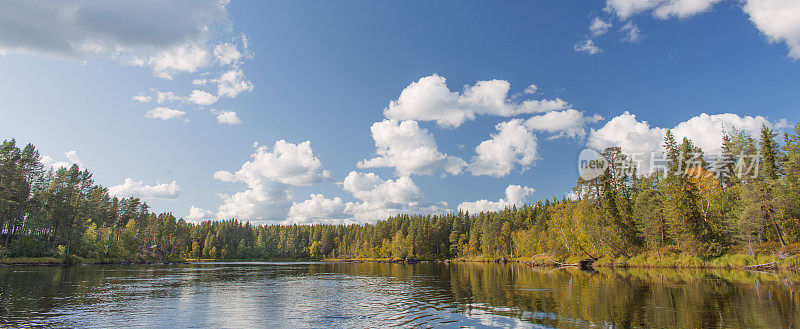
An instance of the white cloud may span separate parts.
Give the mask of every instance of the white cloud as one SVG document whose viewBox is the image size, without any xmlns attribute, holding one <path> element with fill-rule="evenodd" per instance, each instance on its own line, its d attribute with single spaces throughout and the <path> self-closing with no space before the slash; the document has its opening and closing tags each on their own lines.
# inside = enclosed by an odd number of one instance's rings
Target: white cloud
<svg viewBox="0 0 800 329">
<path fill-rule="evenodd" d="M 410 177 L 401 177 L 396 180 L 389 179 L 384 181 L 377 175 L 373 173 L 359 173 L 352 170 L 342 183 L 343 190 L 352 193 L 353 196 L 363 201 L 379 203 L 406 203 L 422 201 L 422 195 L 419 189 Z"/>
<path fill-rule="evenodd" d="M 473 175 L 485 175 L 497 177 L 502 177 L 507 175 L 518 165 L 522 167 L 523 171 L 527 169 L 538 157 L 537 145 L 537 138 L 524 124 L 522 119 L 514 119 L 509 121 L 500 123 L 496 125 L 497 133 L 491 135 L 491 139 L 482 142 L 475 148 L 476 154 L 471 160 L 468 169 Z"/>
<path fill-rule="evenodd" d="M 217 219 L 225 219 L 236 218 L 244 221 L 261 222 L 283 220 L 291 204 L 291 194 L 287 185 L 258 178 L 247 181 L 248 188 L 242 191 L 237 192 L 232 195 L 221 195 L 223 202 L 219 207 L 216 214 Z"/>
<path fill-rule="evenodd" d="M 167 102 L 179 102 L 183 101 L 183 99 L 172 92 L 164 92 L 157 90 L 155 90 L 156 96 L 156 102 L 160 104 Z"/>
<path fill-rule="evenodd" d="M 443 171 L 455 175 L 459 174 L 466 163 L 460 158 L 444 154 L 439 152 L 433 136 L 428 130 L 420 127 L 417 122 L 411 120 L 400 122 L 393 120 L 384 120 L 373 124 L 371 128 L 372 136 L 375 142 L 377 157 L 360 161 L 357 166 L 361 168 L 394 167 L 398 176 L 406 176 L 414 174 L 421 175 L 433 175 Z"/>
<path fill-rule="evenodd" d="M 157 108 L 147 111 L 145 115 L 146 118 L 166 120 L 175 119 L 184 117 L 185 113 L 184 111 L 176 110 L 164 107 L 157 107 Z"/>
<path fill-rule="evenodd" d="M 210 220 L 214 218 L 214 212 L 197 207 L 193 205 L 190 207 L 189 214 L 184 218 L 188 221 L 197 223 L 206 220 Z"/>
<path fill-rule="evenodd" d="M 635 115 L 627 111 L 622 114 L 608 121 L 602 128 L 592 131 L 589 137 L 588 147 L 601 151 L 607 147 L 618 146 L 626 153 L 636 155 L 634 159 L 641 169 L 641 173 L 646 174 L 649 170 L 649 164 L 652 153 L 661 159 L 664 137 L 668 128 L 658 127 L 653 127 L 646 121 L 638 121 Z M 689 138 L 693 143 L 709 155 L 720 151 L 723 135 L 723 129 L 727 130 L 734 128 L 744 131 L 755 138 L 758 138 L 762 123 L 777 130 L 789 126 L 785 120 L 773 122 L 761 116 L 740 116 L 736 114 L 729 113 L 710 115 L 703 113 L 676 125 L 670 129 L 675 136 L 676 142 L 680 143 L 684 137 Z"/>
<path fill-rule="evenodd" d="M 194 73 L 209 63 L 209 53 L 206 45 L 192 42 L 172 47 L 150 56 L 146 63 L 146 65 L 152 68 L 154 75 L 161 78 L 170 79 L 177 73 Z M 139 66 L 144 65 L 145 62 L 139 62 Z"/>
<path fill-rule="evenodd" d="M 800 2 L 793 0 L 742 0 L 742 10 L 759 31 L 765 35 L 770 43 L 784 43 L 789 50 L 788 56 L 793 59 L 800 59 L 800 18 Z M 652 11 L 652 15 L 658 19 L 687 18 L 707 11 L 723 0 L 606 0 L 605 10 L 623 20 L 644 12 Z M 622 41 L 636 42 L 640 37 L 639 27 L 629 22 L 621 30 L 627 34 Z"/>
<path fill-rule="evenodd" d="M 176 199 L 180 193 L 180 188 L 174 180 L 170 183 L 158 183 L 155 185 L 146 185 L 141 181 L 135 181 L 130 178 L 126 178 L 122 184 L 110 187 L 108 190 L 110 195 L 121 197 L 133 197 L 149 199 Z"/>
<path fill-rule="evenodd" d="M 207 92 L 198 90 L 193 90 L 188 100 L 192 103 L 197 104 L 195 105 L 205 106 L 213 104 L 218 100 L 218 97 L 211 94 Z"/>
<path fill-rule="evenodd" d="M 679 124 L 671 130 L 679 141 L 685 136 L 692 140 L 694 144 L 709 152 L 718 152 L 721 148 L 721 144 L 723 136 L 723 129 L 729 129 L 733 127 L 739 130 L 743 130 L 755 138 L 760 138 L 760 130 L 763 125 L 778 129 L 788 127 L 787 121 L 783 120 L 772 122 L 761 116 L 740 116 L 736 114 L 729 113 L 710 115 L 703 113 Z"/>
<path fill-rule="evenodd" d="M 80 160 L 77 154 L 77 151 L 71 150 L 73 151 L 69 151 L 65 152 L 65 155 L 70 162 L 74 164 L 78 164 L 80 168 L 81 166 L 82 168 L 83 164 Z"/>
<path fill-rule="evenodd" d="M 646 121 L 638 121 L 635 115 L 627 111 L 622 114 L 609 120 L 604 126 L 596 130 L 593 129 L 589 136 L 588 147 L 601 151 L 608 147 L 616 146 L 621 147 L 626 153 L 637 153 L 650 152 L 656 150 L 661 143 L 666 132 L 664 128 L 653 127 Z"/>
<path fill-rule="evenodd" d="M 224 73 L 218 78 L 213 80 L 213 82 L 217 83 L 218 97 L 227 97 L 231 98 L 235 97 L 241 93 L 251 91 L 254 87 L 250 81 L 245 79 L 244 75 L 241 70 L 231 70 Z"/>
<path fill-rule="evenodd" d="M 241 52 L 237 48 L 234 44 L 228 43 L 223 43 L 215 46 L 213 52 L 215 60 L 219 63 L 223 65 L 234 65 L 238 64 L 242 56 Z"/>
<path fill-rule="evenodd" d="M 223 200 L 216 213 L 218 219 L 236 218 L 241 220 L 265 223 L 269 221 L 275 223 L 284 220 L 292 204 L 292 199 L 289 185 L 304 186 L 311 185 L 329 179 L 330 173 L 326 170 L 322 170 L 322 164 L 313 154 L 309 141 L 298 144 L 293 144 L 279 139 L 271 150 L 266 146 L 258 147 L 251 160 L 244 163 L 239 171 L 232 173 L 225 171 L 219 171 L 214 174 L 214 178 L 227 182 L 242 182 L 246 184 L 246 188 L 231 195 L 220 195 Z"/>
<path fill-rule="evenodd" d="M 509 185 L 505 191 L 505 198 L 497 201 L 490 201 L 485 199 L 472 202 L 463 202 L 458 206 L 458 210 L 468 212 L 471 214 L 477 214 L 483 212 L 498 211 L 508 207 L 516 206 L 519 207 L 529 202 L 529 198 L 535 191 L 534 189 L 526 186 L 524 187 L 517 185 Z"/>
<path fill-rule="evenodd" d="M 524 89 L 525 94 L 536 94 L 538 90 L 538 86 L 534 84 L 532 84 L 527 87 Z"/>
<path fill-rule="evenodd" d="M 142 103 L 147 103 L 151 101 L 152 99 L 152 97 L 146 95 L 141 94 L 131 97 L 133 100 Z"/>
<path fill-rule="evenodd" d="M 607 0 L 605 10 L 614 14 L 622 19 L 626 19 L 634 15 L 644 12 L 652 10 L 653 16 L 660 19 L 668 19 L 673 17 L 684 18 L 692 16 L 706 11 L 722 0 Z"/>
<path fill-rule="evenodd" d="M 640 28 L 636 25 L 631 22 L 625 23 L 620 30 L 626 35 L 621 40 L 628 42 L 635 43 L 641 40 L 642 34 Z"/>
<path fill-rule="evenodd" d="M 586 117 L 583 112 L 571 109 L 561 111 L 554 111 L 538 116 L 531 117 L 525 121 L 525 126 L 530 129 L 554 133 L 547 139 L 553 139 L 563 137 L 582 138 L 586 135 L 585 125 L 598 122 L 604 119 L 598 113 L 590 117 Z"/>
<path fill-rule="evenodd" d="M 604 21 L 598 17 L 595 17 L 590 24 L 590 31 L 592 36 L 598 36 L 602 35 L 606 33 L 611 29 L 612 25 L 612 24 Z"/>
<path fill-rule="evenodd" d="M 574 50 L 578 52 L 584 52 L 593 55 L 597 54 L 602 53 L 602 49 L 595 45 L 594 41 L 591 39 L 587 39 L 583 41 L 575 44 L 574 46 Z"/>
<path fill-rule="evenodd" d="M 292 203 L 285 224 L 309 224 L 313 223 L 346 224 L 361 222 L 368 222 L 372 223 L 399 214 L 421 214 L 444 213 L 449 211 L 445 202 L 427 202 L 417 186 L 410 177 L 401 177 L 397 179 L 384 180 L 374 173 L 360 173 L 352 171 L 345 177 L 344 181 L 339 184 L 343 190 L 351 194 L 358 201 L 352 202 L 345 202 L 340 197 L 326 198 L 321 194 L 311 194 L 308 200 Z"/>
<path fill-rule="evenodd" d="M 58 161 L 49 156 L 45 155 L 40 157 L 40 160 L 43 166 L 47 169 L 57 170 L 61 168 L 68 168 L 75 164 L 82 168 L 84 167 L 83 162 L 78 158 L 77 151 L 74 150 L 63 153 L 67 159 L 66 161 Z"/>
<path fill-rule="evenodd" d="M 796 59 L 800 59 L 800 1 L 794 0 L 745 0 L 743 10 L 748 15 L 750 20 L 768 39 L 772 43 L 784 42 L 789 49 L 789 57 Z"/>
<path fill-rule="evenodd" d="M 348 209 L 353 205 L 349 202 L 345 203 L 341 198 L 337 197 L 330 199 L 325 198 L 323 194 L 311 194 L 308 199 L 300 203 L 294 202 L 289 210 L 287 219 L 285 224 L 314 224 L 318 223 L 333 224 L 345 224 L 356 223 L 350 219 L 353 217 L 348 213 Z"/>
<path fill-rule="evenodd" d="M 712 8 L 713 5 L 721 1 L 722 0 L 666 0 L 656 7 L 653 12 L 654 16 L 660 19 L 667 19 L 673 17 L 684 18 L 704 12 Z"/>
<path fill-rule="evenodd" d="M 271 150 L 266 145 L 257 148 L 255 153 L 251 155 L 252 160 L 244 163 L 239 171 L 232 173 L 225 171 L 217 171 L 214 176 L 220 180 L 230 182 L 244 182 L 252 186 L 265 179 L 296 186 L 308 186 L 330 179 L 330 172 L 322 169 L 322 163 L 313 153 L 309 140 L 298 144 L 290 143 L 279 139 Z"/>
<path fill-rule="evenodd" d="M 227 1 L 214 0 L 194 1 L 185 0 L 165 2 L 153 0 L 121 1 L 90 1 L 68 0 L 52 2 L 12 1 L 5 3 L 0 19 L 0 54 L 19 53 L 76 60 L 90 58 L 111 58 L 132 64 L 150 66 L 156 76 L 168 77 L 177 72 L 194 72 L 208 61 L 207 40 L 212 26 L 227 26 Z"/>
<path fill-rule="evenodd" d="M 447 87 L 445 78 L 435 74 L 420 79 L 408 85 L 401 93 L 397 100 L 393 100 L 383 112 L 386 118 L 399 121 L 407 120 L 428 121 L 435 121 L 439 126 L 452 128 L 460 126 L 463 122 L 475 119 L 477 115 L 513 116 L 523 114 L 542 112 L 567 108 L 569 104 L 560 99 L 548 100 L 527 100 L 519 103 L 509 99 L 510 82 L 502 80 L 479 81 L 471 86 L 465 86 L 463 93 L 453 92 Z"/>
<path fill-rule="evenodd" d="M 348 204 L 346 212 L 351 214 L 357 220 L 363 222 L 374 222 L 400 213 L 413 214 L 445 213 L 447 204 L 443 202 L 426 202 L 422 193 L 410 177 L 400 177 L 395 180 L 389 179 L 384 181 L 374 173 L 359 173 L 354 171 L 349 173 L 342 183 L 342 189 L 348 192 L 361 201 Z"/>
<path fill-rule="evenodd" d="M 235 111 L 215 111 L 216 118 L 219 124 L 234 125 L 241 124 L 242 122 Z"/>
</svg>

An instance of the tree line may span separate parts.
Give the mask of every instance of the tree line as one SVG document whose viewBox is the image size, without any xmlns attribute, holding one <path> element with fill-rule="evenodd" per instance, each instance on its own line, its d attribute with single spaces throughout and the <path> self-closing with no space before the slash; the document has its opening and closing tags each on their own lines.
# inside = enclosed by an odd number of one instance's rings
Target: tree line
<svg viewBox="0 0 800 329">
<path fill-rule="evenodd" d="M 731 251 L 754 254 L 765 245 L 783 252 L 800 238 L 800 122 L 778 142 L 776 133 L 764 125 L 759 138 L 754 138 L 742 131 L 732 130 L 726 132 L 721 142 L 723 151 L 715 157 L 708 156 L 689 139 L 676 140 L 671 131 L 664 137 L 664 166 L 645 174 L 639 173 L 637 163 L 616 146 L 602 152 L 609 163 L 602 174 L 592 180 L 578 179 L 572 196 L 475 214 L 463 212 L 435 215 L 401 214 L 370 224 L 334 225 L 256 225 L 237 219 L 190 223 L 167 212 L 155 214 L 141 199 L 110 196 L 106 187 L 95 184 L 89 171 L 76 166 L 46 169 L 34 145 L 19 146 L 14 139 L 4 141 L 0 150 L 0 257 L 74 257 L 99 261 L 166 259 L 312 259 L 335 258 L 413 258 L 428 259 L 522 257 L 538 255 L 571 255 L 591 258 L 630 256 L 645 253 L 681 252 L 711 258 Z"/>
</svg>

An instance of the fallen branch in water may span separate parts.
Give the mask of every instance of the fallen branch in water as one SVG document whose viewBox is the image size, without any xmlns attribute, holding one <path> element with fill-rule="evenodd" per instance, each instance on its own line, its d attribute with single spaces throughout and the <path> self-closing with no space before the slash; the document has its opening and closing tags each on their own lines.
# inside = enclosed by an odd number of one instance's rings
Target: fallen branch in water
<svg viewBox="0 0 800 329">
<path fill-rule="evenodd" d="M 759 264 L 747 266 L 742 267 L 742 269 L 762 269 L 766 268 L 775 269 L 777 268 L 777 262 L 771 262 L 769 263 Z"/>
<path fill-rule="evenodd" d="M 581 265 L 578 263 L 563 263 L 556 261 L 553 260 L 549 258 L 546 258 L 550 261 L 556 264 L 560 267 L 578 267 Z"/>
</svg>

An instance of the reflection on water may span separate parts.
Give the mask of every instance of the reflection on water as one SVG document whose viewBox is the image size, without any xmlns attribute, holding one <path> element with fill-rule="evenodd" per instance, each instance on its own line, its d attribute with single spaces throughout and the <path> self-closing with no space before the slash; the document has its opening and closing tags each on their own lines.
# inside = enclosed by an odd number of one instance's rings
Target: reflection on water
<svg viewBox="0 0 800 329">
<path fill-rule="evenodd" d="M 14 267 L 0 268 L 0 326 L 114 327 L 135 325 L 147 327 L 342 327 L 413 326 L 480 327 L 544 327 L 699 328 L 799 327 L 798 295 L 800 275 L 792 272 L 764 273 L 736 271 L 680 270 L 603 270 L 591 273 L 568 269 L 531 269 L 513 264 L 418 264 L 412 265 L 365 263 L 359 264 L 288 263 L 216 263 L 210 264 L 142 266 Z"/>
</svg>

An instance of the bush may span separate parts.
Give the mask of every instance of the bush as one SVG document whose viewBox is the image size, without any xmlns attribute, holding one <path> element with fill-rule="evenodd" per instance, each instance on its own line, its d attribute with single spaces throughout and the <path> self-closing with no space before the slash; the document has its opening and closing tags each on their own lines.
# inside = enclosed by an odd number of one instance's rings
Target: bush
<svg viewBox="0 0 800 329">
<path fill-rule="evenodd" d="M 49 248 L 49 244 L 46 240 L 33 236 L 27 235 L 23 235 L 16 238 L 7 254 L 8 257 L 44 257 L 53 256 L 53 252 Z"/>
</svg>

